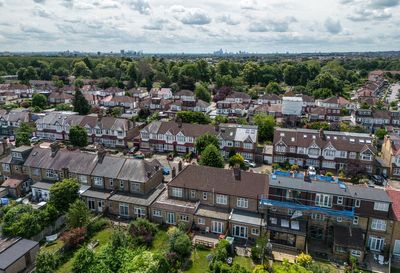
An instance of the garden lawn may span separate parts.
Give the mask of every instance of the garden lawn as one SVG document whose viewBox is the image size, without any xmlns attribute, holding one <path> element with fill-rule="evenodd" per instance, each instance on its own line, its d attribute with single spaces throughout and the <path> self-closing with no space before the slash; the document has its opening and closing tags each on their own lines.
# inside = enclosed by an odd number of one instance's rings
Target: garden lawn
<svg viewBox="0 0 400 273">
<path fill-rule="evenodd" d="M 100 242 L 94 250 L 96 252 L 103 246 L 107 244 L 110 240 L 111 238 L 112 230 L 110 227 L 99 232 L 89 240 L 92 241 L 97 240 Z M 57 272 L 60 273 L 71 273 L 73 264 L 77 250 L 76 250 L 70 259 L 65 263 L 58 268 Z"/>
<path fill-rule="evenodd" d="M 183 272 L 192 273 L 199 273 L 206 272 L 208 268 L 209 264 L 208 260 L 207 259 L 207 255 L 211 253 L 211 250 L 205 249 L 195 249 L 197 250 L 193 250 L 191 257 L 192 263 L 193 261 L 192 266 L 189 270 Z"/>
<path fill-rule="evenodd" d="M 51 253 L 55 253 L 62 248 L 63 244 L 63 242 L 59 239 L 55 240 L 57 241 L 51 243 L 47 243 L 46 245 L 41 248 L 41 251 Z"/>
<path fill-rule="evenodd" d="M 254 266 L 253 262 L 252 262 L 251 258 L 242 256 L 235 256 L 233 260 L 233 264 L 238 264 L 243 267 L 251 271 L 253 270 Z"/>
</svg>

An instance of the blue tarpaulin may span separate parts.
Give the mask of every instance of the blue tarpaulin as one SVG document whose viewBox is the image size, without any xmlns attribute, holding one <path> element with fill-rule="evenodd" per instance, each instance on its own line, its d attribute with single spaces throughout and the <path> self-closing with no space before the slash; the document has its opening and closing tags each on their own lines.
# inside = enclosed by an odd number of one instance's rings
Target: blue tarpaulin
<svg viewBox="0 0 400 273">
<path fill-rule="evenodd" d="M 9 203 L 9 199 L 7 198 L 1 198 L 0 200 L 0 204 L 3 205 L 8 205 Z"/>
</svg>

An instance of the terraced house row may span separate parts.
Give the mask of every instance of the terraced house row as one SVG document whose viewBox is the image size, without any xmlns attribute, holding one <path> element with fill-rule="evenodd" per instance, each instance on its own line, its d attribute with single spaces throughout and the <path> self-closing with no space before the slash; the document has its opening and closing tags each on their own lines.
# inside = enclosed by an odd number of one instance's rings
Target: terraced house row
<svg viewBox="0 0 400 273">
<path fill-rule="evenodd" d="M 243 155 L 244 158 L 254 160 L 256 155 L 258 127 L 253 125 L 224 124 L 218 125 L 208 125 L 184 123 L 172 121 L 167 122 L 161 121 L 155 121 L 145 127 L 140 132 L 140 139 L 137 140 L 142 151 L 161 152 L 170 152 L 175 151 L 182 154 L 190 152 L 196 152 L 195 147 L 195 142 L 197 138 L 204 134 L 209 133 L 218 137 L 220 146 L 221 152 L 224 157 L 228 157 L 230 150 L 233 149 L 237 152 Z"/>
</svg>

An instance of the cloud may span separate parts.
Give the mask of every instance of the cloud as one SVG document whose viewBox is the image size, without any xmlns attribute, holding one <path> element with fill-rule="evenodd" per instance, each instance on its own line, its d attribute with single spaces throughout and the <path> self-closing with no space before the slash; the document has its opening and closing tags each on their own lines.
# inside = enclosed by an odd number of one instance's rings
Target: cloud
<svg viewBox="0 0 400 273">
<path fill-rule="evenodd" d="M 234 18 L 230 15 L 223 15 L 218 18 L 219 21 L 224 23 L 228 25 L 236 25 L 240 24 L 240 20 Z"/>
<path fill-rule="evenodd" d="M 163 29 L 165 24 L 168 23 L 168 20 L 161 19 L 157 19 L 155 20 L 150 22 L 150 23 L 143 26 L 143 29 L 150 30 L 161 30 Z"/>
<path fill-rule="evenodd" d="M 342 27 L 340 21 L 329 17 L 329 18 L 326 19 L 324 23 L 325 30 L 332 34 L 337 34 L 341 32 L 342 31 Z"/>
<path fill-rule="evenodd" d="M 148 0 L 130 0 L 129 3 L 129 4 L 132 8 L 133 9 L 137 11 L 141 14 L 147 15 L 150 14 L 151 10 L 150 4 L 149 4 Z"/>
<path fill-rule="evenodd" d="M 189 25 L 204 25 L 209 24 L 212 20 L 207 13 L 207 12 L 202 9 L 196 8 L 186 8 L 182 6 L 174 6 L 169 10 L 174 13 L 174 17 L 179 21 L 184 24 Z"/>
<path fill-rule="evenodd" d="M 392 16 L 391 12 L 387 9 L 381 10 L 366 9 L 361 7 L 360 8 L 356 8 L 351 15 L 347 16 L 348 19 L 355 22 L 359 22 L 375 20 L 385 20 L 391 18 Z"/>
<path fill-rule="evenodd" d="M 44 18 L 51 18 L 53 15 L 45 9 L 43 7 L 39 6 L 35 6 L 33 10 L 33 14 L 36 16 Z"/>
<path fill-rule="evenodd" d="M 46 0 L 33 0 L 35 3 L 42 4 L 46 2 Z"/>
<path fill-rule="evenodd" d="M 95 6 L 98 8 L 105 9 L 118 8 L 121 6 L 116 1 L 110 0 L 103 0 L 99 1 L 94 1 L 93 4 Z"/>
<path fill-rule="evenodd" d="M 72 8 L 74 4 L 74 0 L 62 0 L 61 3 L 61 5 L 67 8 Z"/>
<path fill-rule="evenodd" d="M 394 7 L 400 4 L 400 0 L 370 0 L 370 2 L 369 6 L 372 8 L 382 9 L 387 8 Z"/>
<path fill-rule="evenodd" d="M 257 10 L 258 8 L 258 4 L 259 6 L 258 0 L 241 0 L 240 3 L 240 5 L 241 9 L 250 10 Z"/>
<path fill-rule="evenodd" d="M 288 32 L 290 28 L 290 24 L 298 21 L 297 20 L 297 19 L 293 17 L 287 17 L 287 18 L 272 20 L 256 21 L 251 23 L 248 27 L 248 31 L 253 32 Z"/>
<path fill-rule="evenodd" d="M 4 6 L 4 0 L 0 0 L 0 7 Z"/>
</svg>

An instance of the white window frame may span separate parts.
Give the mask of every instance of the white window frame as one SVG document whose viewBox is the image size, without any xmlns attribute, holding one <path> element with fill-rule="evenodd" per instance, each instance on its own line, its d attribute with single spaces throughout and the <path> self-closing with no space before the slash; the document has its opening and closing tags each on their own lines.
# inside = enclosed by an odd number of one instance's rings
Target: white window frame
<svg viewBox="0 0 400 273">
<path fill-rule="evenodd" d="M 10 171 L 10 164 L 4 163 L 3 162 L 2 167 L 3 171 L 11 172 Z"/>
<path fill-rule="evenodd" d="M 189 215 L 183 214 L 180 215 L 180 220 L 184 222 L 189 222 Z"/>
<path fill-rule="evenodd" d="M 386 220 L 373 218 L 371 222 L 371 229 L 377 231 L 386 231 L 387 227 L 387 222 Z"/>
<path fill-rule="evenodd" d="M 337 196 L 337 204 L 339 205 L 343 205 L 343 196 Z"/>
<path fill-rule="evenodd" d="M 381 202 L 374 202 L 374 210 L 378 211 L 382 211 L 387 212 L 389 211 L 389 203 Z"/>
<path fill-rule="evenodd" d="M 161 211 L 159 210 L 153 210 L 152 216 L 153 215 L 155 217 L 162 217 Z"/>
<path fill-rule="evenodd" d="M 222 205 L 227 205 L 228 203 L 228 199 L 227 195 L 217 194 L 216 195 L 216 203 Z"/>
<path fill-rule="evenodd" d="M 355 199 L 355 207 L 358 208 L 359 208 L 361 204 L 361 200 L 359 199 Z"/>
<path fill-rule="evenodd" d="M 317 206 L 331 208 L 332 206 L 332 195 L 326 194 L 318 193 L 316 194 L 315 205 Z"/>
<path fill-rule="evenodd" d="M 129 205 L 125 203 L 120 203 L 119 206 L 119 214 L 122 216 L 129 216 Z"/>
<path fill-rule="evenodd" d="M 171 195 L 174 197 L 178 197 L 179 198 L 183 197 L 183 189 L 181 188 L 176 187 L 172 187 L 171 191 Z"/>
<path fill-rule="evenodd" d="M 96 177 L 96 175 L 93 179 L 94 181 L 94 185 L 97 186 L 102 186 L 104 185 L 103 178 L 104 177 Z"/>
<path fill-rule="evenodd" d="M 166 223 L 169 224 L 176 224 L 176 216 L 174 212 L 167 212 L 166 215 Z M 173 219 L 173 221 L 170 220 Z M 170 217 L 171 216 L 173 217 Z"/>
<path fill-rule="evenodd" d="M 359 217 L 358 216 L 354 216 L 353 221 L 353 225 L 358 225 L 359 221 Z"/>
<path fill-rule="evenodd" d="M 361 257 L 362 252 L 359 250 L 357 250 L 351 249 L 350 252 L 351 255 L 355 257 Z"/>
<path fill-rule="evenodd" d="M 252 235 L 259 236 L 260 233 L 259 228 L 251 228 L 251 233 Z"/>
<path fill-rule="evenodd" d="M 201 225 L 205 225 L 205 219 L 203 218 L 198 218 L 198 224 Z"/>
<path fill-rule="evenodd" d="M 237 204 L 236 204 L 238 208 L 248 208 L 248 200 L 249 199 L 245 198 L 238 197 L 237 200 Z"/>
</svg>

